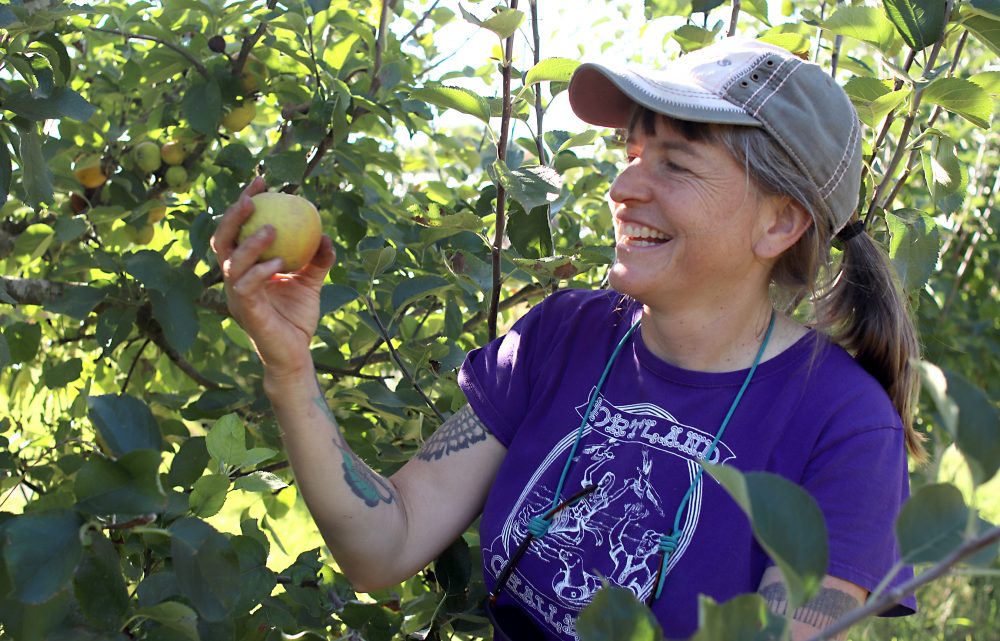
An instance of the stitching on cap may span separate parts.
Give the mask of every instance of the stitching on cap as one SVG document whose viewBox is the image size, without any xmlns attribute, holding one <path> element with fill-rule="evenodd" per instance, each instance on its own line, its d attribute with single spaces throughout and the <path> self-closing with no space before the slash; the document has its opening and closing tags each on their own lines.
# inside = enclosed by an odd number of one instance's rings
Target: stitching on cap
<svg viewBox="0 0 1000 641">
<path fill-rule="evenodd" d="M 771 91 L 768 95 L 764 96 L 759 105 L 753 110 L 752 114 L 755 118 L 759 112 L 770 98 L 774 96 L 791 77 L 793 74 L 801 68 L 801 62 L 785 76 Z M 776 79 L 782 68 L 788 63 L 797 62 L 792 59 L 786 59 L 783 63 L 776 68 L 773 73 L 770 79 Z M 761 90 L 759 89 L 754 96 Z"/>
<path fill-rule="evenodd" d="M 733 85 L 751 72 L 760 62 L 768 57 L 771 53 L 764 53 L 751 60 L 741 69 L 736 72 L 722 87 L 723 94 L 728 93 L 728 91 Z"/>
<path fill-rule="evenodd" d="M 715 107 L 704 105 L 699 106 L 698 108 L 717 111 L 730 111 L 728 103 L 714 93 L 706 91 L 698 91 L 694 90 L 690 91 L 665 86 L 649 79 L 644 79 L 650 84 L 674 94 L 683 96 L 696 97 L 710 97 L 723 104 L 719 106 Z M 670 101 L 662 96 L 648 90 L 646 86 L 637 82 L 632 77 L 623 77 L 623 79 L 640 92 L 646 96 L 653 99 Z M 733 106 L 732 111 L 742 112 L 743 111 Z M 673 103 L 682 106 L 690 106 L 683 103 Z"/>
<path fill-rule="evenodd" d="M 820 195 L 825 199 L 836 189 L 848 170 L 851 153 L 858 140 L 860 129 L 858 118 L 852 118 L 852 126 L 847 145 L 835 172 L 825 184 L 820 189 Z"/>
</svg>

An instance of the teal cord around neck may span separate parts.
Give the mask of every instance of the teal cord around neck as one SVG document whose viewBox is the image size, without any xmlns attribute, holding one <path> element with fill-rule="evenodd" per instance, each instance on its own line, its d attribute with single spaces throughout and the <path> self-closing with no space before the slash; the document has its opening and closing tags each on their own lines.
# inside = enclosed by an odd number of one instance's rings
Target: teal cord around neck
<svg viewBox="0 0 1000 641">
<path fill-rule="evenodd" d="M 664 585 L 670 558 L 673 553 L 678 547 L 682 534 L 680 523 L 684 512 L 695 489 L 700 481 L 704 471 L 704 467 L 699 467 L 696 474 L 676 511 L 671 535 L 660 536 L 660 550 L 663 554 L 658 574 L 658 582 L 654 598 L 659 598 Z M 758 350 L 752 365 L 717 432 L 710 446 L 703 455 L 703 460 L 710 459 L 723 435 L 745 392 L 758 366 L 770 339 L 775 324 L 776 314 L 772 311 L 768 327 L 763 340 Z"/>
</svg>

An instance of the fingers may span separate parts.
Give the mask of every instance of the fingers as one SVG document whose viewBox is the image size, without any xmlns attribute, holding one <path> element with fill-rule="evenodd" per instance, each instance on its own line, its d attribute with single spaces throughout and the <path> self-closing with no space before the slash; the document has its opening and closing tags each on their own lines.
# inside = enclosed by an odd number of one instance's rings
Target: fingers
<svg viewBox="0 0 1000 641">
<path fill-rule="evenodd" d="M 221 264 L 223 274 L 227 283 L 235 283 L 260 260 L 260 255 L 274 241 L 276 234 L 272 225 L 265 225 L 238 245 Z"/>
<path fill-rule="evenodd" d="M 263 177 L 257 175 L 243 191 L 237 201 L 227 209 L 220 221 L 210 241 L 210 245 L 221 267 L 228 260 L 236 247 L 239 229 L 252 213 L 254 208 L 250 197 L 263 192 L 267 189 Z"/>
<path fill-rule="evenodd" d="M 269 281 L 282 269 L 282 261 L 279 257 L 265 262 L 254 265 L 250 268 L 237 279 L 233 280 L 232 291 L 237 295 L 244 298 L 250 298 L 259 292 L 264 286 Z"/>
</svg>

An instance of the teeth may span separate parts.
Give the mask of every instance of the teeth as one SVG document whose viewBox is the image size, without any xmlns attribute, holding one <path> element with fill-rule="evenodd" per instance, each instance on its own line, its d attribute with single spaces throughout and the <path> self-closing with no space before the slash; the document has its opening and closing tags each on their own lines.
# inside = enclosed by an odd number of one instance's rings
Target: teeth
<svg viewBox="0 0 1000 641">
<path fill-rule="evenodd" d="M 624 223 L 621 228 L 621 234 L 633 238 L 646 238 L 664 240 L 669 240 L 670 237 L 662 232 L 652 228 L 632 223 Z"/>
</svg>

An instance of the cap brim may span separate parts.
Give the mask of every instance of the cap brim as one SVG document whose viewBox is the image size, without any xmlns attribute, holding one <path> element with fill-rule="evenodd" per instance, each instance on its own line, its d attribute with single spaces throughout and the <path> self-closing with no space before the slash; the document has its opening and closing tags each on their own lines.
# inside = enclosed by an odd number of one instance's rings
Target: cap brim
<svg viewBox="0 0 1000 641">
<path fill-rule="evenodd" d="M 615 68 L 595 63 L 584 63 L 579 66 L 572 77 L 568 89 L 569 100 L 572 108 L 579 118 L 591 124 L 614 128 L 626 128 L 635 103 L 656 112 L 687 121 L 754 126 L 761 126 L 760 122 L 749 115 L 744 110 L 700 86 L 685 73 L 677 74 L 677 80 L 652 79 L 633 69 Z"/>
</svg>

